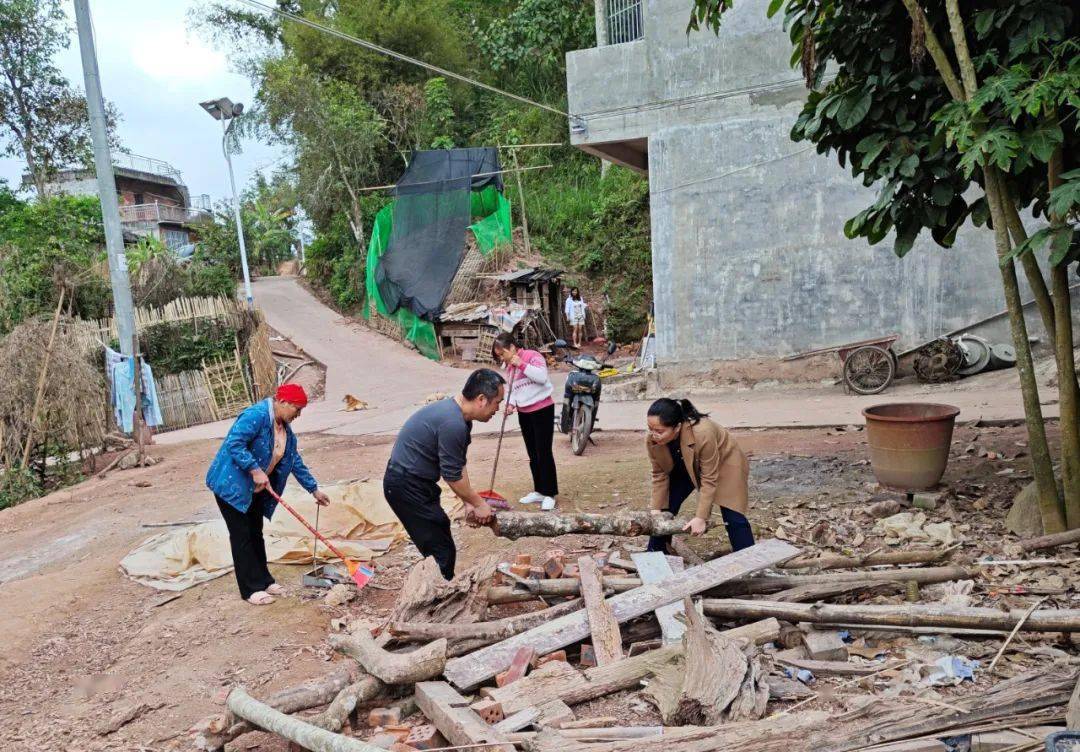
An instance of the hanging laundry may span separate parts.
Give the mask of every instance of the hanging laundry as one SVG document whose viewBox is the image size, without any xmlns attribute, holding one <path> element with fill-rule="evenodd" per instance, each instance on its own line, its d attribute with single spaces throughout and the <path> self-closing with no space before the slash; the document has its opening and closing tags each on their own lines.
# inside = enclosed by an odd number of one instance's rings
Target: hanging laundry
<svg viewBox="0 0 1080 752">
<path fill-rule="evenodd" d="M 126 433 L 131 433 L 134 429 L 135 394 L 134 385 L 134 359 L 109 348 L 105 349 L 106 372 L 110 381 L 111 404 L 117 426 Z M 141 365 L 141 383 L 143 418 L 146 425 L 151 427 L 160 426 L 163 422 L 156 385 L 150 365 L 143 361 Z"/>
</svg>

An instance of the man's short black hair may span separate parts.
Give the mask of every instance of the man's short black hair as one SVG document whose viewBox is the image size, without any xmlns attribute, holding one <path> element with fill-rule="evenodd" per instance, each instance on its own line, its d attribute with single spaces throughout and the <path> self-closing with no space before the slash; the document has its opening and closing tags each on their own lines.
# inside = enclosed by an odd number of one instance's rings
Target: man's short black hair
<svg viewBox="0 0 1080 752">
<path fill-rule="evenodd" d="M 468 378 L 462 390 L 463 397 L 468 400 L 472 400 L 482 395 L 490 399 L 495 399 L 498 395 L 500 386 L 506 383 L 504 378 L 494 370 L 487 368 L 481 368 L 472 372 Z"/>
</svg>

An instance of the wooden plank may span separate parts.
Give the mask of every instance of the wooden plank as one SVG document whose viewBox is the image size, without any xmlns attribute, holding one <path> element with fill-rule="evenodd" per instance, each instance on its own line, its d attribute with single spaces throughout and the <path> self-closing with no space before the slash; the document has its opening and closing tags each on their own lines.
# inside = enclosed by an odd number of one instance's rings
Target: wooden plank
<svg viewBox="0 0 1080 752">
<path fill-rule="evenodd" d="M 819 676 L 866 676 L 879 672 L 888 666 L 882 665 L 859 665 L 845 661 L 826 661 L 785 657 L 778 655 L 777 662 L 800 669 L 806 669 Z"/>
<path fill-rule="evenodd" d="M 494 725 L 495 730 L 500 733 L 507 734 L 519 731 L 534 725 L 540 714 L 539 708 L 531 706 L 520 710 Z"/>
<path fill-rule="evenodd" d="M 580 585 L 585 604 L 597 665 L 608 665 L 623 659 L 622 640 L 618 622 L 604 598 L 600 574 L 595 560 L 589 554 L 578 558 Z"/>
<path fill-rule="evenodd" d="M 652 676 L 682 654 L 682 644 L 676 644 L 659 648 L 618 662 L 609 666 L 591 668 L 583 672 L 565 663 L 553 662 L 543 665 L 521 680 L 503 688 L 482 688 L 479 693 L 499 702 L 506 714 L 512 714 L 522 709 L 560 698 L 570 706 L 618 691 L 637 687 L 642 679 Z M 724 631 L 723 635 L 730 639 L 747 641 L 759 645 L 779 639 L 780 623 L 773 618 Z"/>
<path fill-rule="evenodd" d="M 505 737 L 493 727 L 487 725 L 469 706 L 468 700 L 461 695 L 445 682 L 420 682 L 415 685 L 415 696 L 416 702 L 421 711 L 453 745 L 484 744 L 497 745 L 485 748 L 499 752 L 515 752 L 514 746 L 508 743 Z"/>
<path fill-rule="evenodd" d="M 645 585 L 659 583 L 675 576 L 669 557 L 659 552 L 632 553 L 631 558 L 637 567 L 639 575 Z M 679 619 L 685 616 L 684 602 L 680 601 L 657 608 L 655 613 L 661 628 L 662 638 L 665 644 L 671 644 L 681 640 L 686 628 L 685 623 Z"/>
<path fill-rule="evenodd" d="M 798 549 L 783 541 L 770 539 L 690 569 L 660 584 L 646 585 L 614 596 L 607 601 L 617 621 L 621 623 L 716 586 L 721 583 L 773 566 L 799 553 Z M 588 616 L 584 610 L 559 618 L 503 641 L 447 662 L 444 676 L 460 688 L 471 687 L 491 678 L 508 666 L 518 647 L 531 645 L 538 654 L 545 654 L 586 639 L 589 634 Z"/>
</svg>

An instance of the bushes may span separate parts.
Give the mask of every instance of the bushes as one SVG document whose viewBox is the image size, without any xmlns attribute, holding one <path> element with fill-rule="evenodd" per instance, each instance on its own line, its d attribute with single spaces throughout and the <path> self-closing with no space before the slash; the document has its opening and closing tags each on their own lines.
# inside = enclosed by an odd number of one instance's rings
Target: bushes
<svg viewBox="0 0 1080 752">
<path fill-rule="evenodd" d="M 35 474 L 28 469 L 19 466 L 6 468 L 0 475 L 0 510 L 7 508 L 28 500 L 39 497 L 44 493 L 39 480 Z"/>
<path fill-rule="evenodd" d="M 204 321 L 164 323 L 146 327 L 140 334 L 140 346 L 147 362 L 151 363 L 157 376 L 179 373 L 184 371 L 201 369 L 203 360 L 209 361 L 218 358 L 232 358 L 236 345 L 236 330 L 222 322 L 208 322 Z"/>
<path fill-rule="evenodd" d="M 335 215 L 327 231 L 320 233 L 308 247 L 306 253 L 306 275 L 315 284 L 328 290 L 335 305 L 342 311 L 354 311 L 361 307 L 364 299 L 364 284 L 367 246 L 361 247 L 353 235 L 346 214 L 340 213 Z"/>
</svg>

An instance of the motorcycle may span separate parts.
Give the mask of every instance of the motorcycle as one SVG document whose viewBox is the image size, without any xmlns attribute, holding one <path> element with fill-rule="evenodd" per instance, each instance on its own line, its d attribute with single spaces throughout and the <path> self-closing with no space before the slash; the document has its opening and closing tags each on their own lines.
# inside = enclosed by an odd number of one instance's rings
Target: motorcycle
<svg viewBox="0 0 1080 752">
<path fill-rule="evenodd" d="M 559 425 L 560 432 L 569 434 L 573 453 L 580 456 L 588 443 L 593 429 L 601 393 L 601 381 L 598 372 L 604 368 L 608 357 L 615 352 L 617 346 L 613 342 L 608 345 L 607 354 L 601 361 L 590 355 L 583 355 L 575 359 L 567 356 L 562 359 L 572 365 L 577 369 L 568 376 L 564 390 L 564 396 Z M 555 348 L 564 350 L 567 346 L 565 340 L 560 339 L 555 342 Z"/>
</svg>

